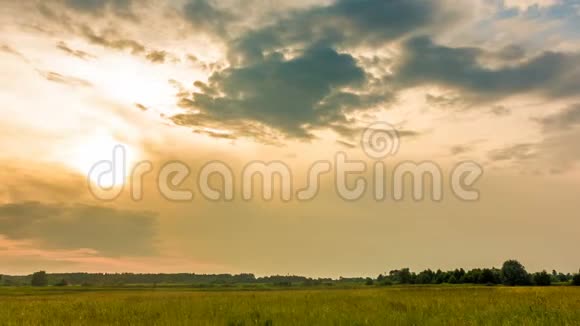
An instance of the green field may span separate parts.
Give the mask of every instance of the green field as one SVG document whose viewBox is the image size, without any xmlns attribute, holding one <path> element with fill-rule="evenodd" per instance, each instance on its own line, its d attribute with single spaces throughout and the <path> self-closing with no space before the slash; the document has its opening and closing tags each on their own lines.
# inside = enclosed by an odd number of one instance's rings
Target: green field
<svg viewBox="0 0 580 326">
<path fill-rule="evenodd" d="M 39 289 L 23 288 L 0 288 L 0 325 L 91 325 L 95 324 L 112 325 L 200 325 L 580 325 L 580 287 L 559 286 L 547 287 L 514 287 L 424 286 L 408 287 L 373 287 L 353 289 L 302 289 L 247 291 L 240 290 L 204 291 L 185 288 L 158 288 L 108 289 L 73 287 L 61 288 L 52 287 Z"/>
</svg>

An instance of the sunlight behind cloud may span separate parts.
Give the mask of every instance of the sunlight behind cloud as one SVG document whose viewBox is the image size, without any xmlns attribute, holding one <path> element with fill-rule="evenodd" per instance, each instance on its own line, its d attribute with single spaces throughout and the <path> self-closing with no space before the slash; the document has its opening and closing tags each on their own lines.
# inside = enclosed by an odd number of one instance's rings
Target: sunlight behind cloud
<svg viewBox="0 0 580 326">
<path fill-rule="evenodd" d="M 146 106 L 155 108 L 162 111 L 175 105 L 175 89 L 170 85 L 164 72 L 133 58 L 122 56 L 114 56 L 104 60 L 101 66 L 106 69 L 95 69 L 91 73 L 96 83 L 98 88 L 102 90 L 104 96 L 110 97 L 111 99 L 127 105 L 133 105 L 136 103 L 141 103 Z"/>
<path fill-rule="evenodd" d="M 124 149 L 125 155 L 125 168 L 123 172 L 122 162 L 114 162 L 113 167 L 124 177 L 119 179 L 111 177 L 113 175 L 107 175 L 99 180 L 88 180 L 91 182 L 97 182 L 104 187 L 120 186 L 124 184 L 130 173 L 132 167 L 137 161 L 137 150 L 133 147 L 117 140 L 105 132 L 101 132 L 80 140 L 68 149 L 63 157 L 64 162 L 66 165 L 89 178 L 89 173 L 94 166 L 100 162 L 105 161 L 113 162 L 114 158 L 114 151 L 115 147 L 120 146 Z"/>
</svg>

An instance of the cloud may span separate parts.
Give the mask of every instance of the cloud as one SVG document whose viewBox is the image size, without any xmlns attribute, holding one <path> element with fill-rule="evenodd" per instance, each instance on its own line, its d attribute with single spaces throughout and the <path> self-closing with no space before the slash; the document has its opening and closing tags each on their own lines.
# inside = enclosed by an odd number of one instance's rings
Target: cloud
<svg viewBox="0 0 580 326">
<path fill-rule="evenodd" d="M 280 146 L 283 142 L 283 138 L 281 134 L 273 130 L 267 126 L 256 122 L 245 120 L 238 120 L 222 121 L 203 113 L 187 113 L 185 114 L 178 114 L 171 117 L 172 122 L 177 125 L 191 128 L 195 133 L 207 135 L 211 137 L 223 139 L 236 139 L 242 137 L 249 138 L 264 144 Z"/>
<path fill-rule="evenodd" d="M 0 185 L 0 203 L 28 201 L 32 199 L 39 200 L 62 201 L 71 200 L 80 201 L 82 197 L 86 197 L 88 194 L 77 190 L 85 187 L 86 183 L 85 176 L 70 171 L 58 164 L 51 164 L 44 162 L 33 163 L 3 159 L 3 167 L 0 171 L 0 179 L 2 182 Z M 9 127 L 4 126 L 0 134 L 0 139 L 13 139 L 17 137 L 22 141 L 38 141 L 39 138 L 49 142 L 49 136 L 41 132 L 24 137 L 22 130 L 17 128 L 11 131 Z"/>
<path fill-rule="evenodd" d="M 202 93 L 194 93 L 192 98 L 184 102 L 202 113 L 192 113 L 188 122 L 196 126 L 196 122 L 211 121 L 219 121 L 227 123 L 249 121 L 265 125 L 294 138 L 311 138 L 310 128 L 317 126 L 324 126 L 337 119 L 340 107 L 324 105 L 324 101 L 334 101 L 333 96 L 338 96 L 339 90 L 345 87 L 361 87 L 367 79 L 365 73 L 352 56 L 340 53 L 330 48 L 310 48 L 293 59 L 286 59 L 279 55 L 273 55 L 256 64 L 238 68 L 231 68 L 215 73 L 211 76 L 207 85 L 198 83 L 198 87 L 202 89 Z M 355 104 L 359 98 L 357 94 L 348 95 Z M 181 114 L 177 120 L 184 126 L 186 119 Z"/>
<path fill-rule="evenodd" d="M 185 17 L 194 28 L 199 31 L 203 31 L 209 34 L 224 37 L 228 36 L 226 30 L 227 26 L 238 19 L 232 12 L 224 8 L 220 8 L 212 2 L 208 0 L 190 0 L 183 6 L 183 13 Z"/>
<path fill-rule="evenodd" d="M 380 43 L 397 38 L 403 35 L 434 23 L 438 20 L 438 16 L 443 5 L 433 1 L 413 0 L 395 0 L 391 1 L 377 0 L 364 0 L 360 1 L 340 0 L 330 6 L 314 11 L 314 16 L 320 15 L 320 18 L 327 18 L 331 20 L 335 20 L 338 27 L 343 27 L 345 41 L 349 43 Z"/>
<path fill-rule="evenodd" d="M 11 54 L 15 55 L 20 56 L 20 53 L 10 47 L 6 45 L 1 45 L 0 47 L 0 51 L 10 54 Z"/>
<path fill-rule="evenodd" d="M 573 129 L 565 130 L 556 133 L 548 134 L 545 139 L 536 146 L 538 151 L 543 155 L 545 166 L 549 169 L 551 173 L 562 173 L 572 171 L 577 168 L 580 161 L 580 148 L 578 145 L 578 140 L 580 136 L 580 129 L 577 128 Z"/>
<path fill-rule="evenodd" d="M 426 84 L 435 84 L 451 87 L 469 92 L 472 96 L 484 101 L 493 100 L 523 92 L 536 92 L 551 96 L 570 96 L 577 95 L 577 90 L 580 86 L 580 55 L 571 53 L 545 52 L 524 62 L 499 68 L 489 68 L 480 64 L 479 58 L 487 52 L 483 49 L 470 47 L 449 47 L 437 44 L 427 37 L 417 37 L 406 42 L 404 58 L 395 72 L 393 80 L 402 87 L 409 87 Z"/>
<path fill-rule="evenodd" d="M 7 239 L 0 235 L 0 255 L 5 266 L 9 266 L 11 273 L 18 275 L 26 275 L 38 269 L 47 269 L 54 273 L 59 272 L 68 273 L 72 271 L 78 271 L 100 273 L 122 273 L 133 272 L 150 273 L 154 272 L 165 273 L 178 273 L 186 270 L 191 271 L 211 273 L 231 271 L 231 267 L 208 262 L 199 261 L 190 257 L 182 257 L 171 255 L 139 257 L 109 257 L 100 255 L 100 253 L 90 249 L 54 249 L 38 248 L 36 243 L 29 241 Z"/>
<path fill-rule="evenodd" d="M 135 103 L 135 107 L 142 111 L 147 111 L 150 109 L 144 105 L 139 103 Z"/>
<path fill-rule="evenodd" d="M 55 72 L 42 70 L 37 68 L 34 68 L 38 74 L 47 80 L 53 82 L 64 84 L 71 86 L 78 87 L 90 87 L 93 85 L 91 83 L 83 79 L 75 77 L 63 75 Z M 19 58 L 23 61 L 30 65 L 32 65 L 31 61 L 24 55 L 17 51 L 6 45 L 0 45 L 0 51 L 13 55 Z"/>
<path fill-rule="evenodd" d="M 92 58 L 94 58 L 94 56 L 86 52 L 79 50 L 74 50 L 69 47 L 66 43 L 61 41 L 57 44 L 57 48 L 70 55 L 84 60 Z"/>
<path fill-rule="evenodd" d="M 102 46 L 108 48 L 119 50 L 131 50 L 132 54 L 140 54 L 146 51 L 146 49 L 144 45 L 137 41 L 128 39 L 120 39 L 111 37 L 104 34 L 103 35 L 99 35 L 93 31 L 88 25 L 83 25 L 79 28 L 81 29 L 81 34 L 91 43 Z"/>
<path fill-rule="evenodd" d="M 455 156 L 458 155 L 466 153 L 472 151 L 473 149 L 471 146 L 467 145 L 455 145 L 457 146 L 452 146 L 450 150 L 451 155 Z"/>
<path fill-rule="evenodd" d="M 499 117 L 510 115 L 511 111 L 506 107 L 502 105 L 493 105 L 489 110 L 489 112 Z"/>
<path fill-rule="evenodd" d="M 19 58 L 23 61 L 27 63 L 29 63 L 29 60 L 22 54 L 18 51 L 7 45 L 0 45 L 0 51 L 8 54 L 13 55 Z"/>
<path fill-rule="evenodd" d="M 126 14 L 130 12 L 131 0 L 64 0 L 67 7 L 80 11 L 96 14 L 101 14 L 107 10 L 110 10 L 114 12 Z"/>
<path fill-rule="evenodd" d="M 559 1 L 557 0 L 504 0 L 504 5 L 507 7 L 516 7 L 520 9 L 524 9 L 524 10 L 531 7 L 542 7 L 551 6 L 557 3 Z"/>
<path fill-rule="evenodd" d="M 433 1 L 411 0 L 393 0 L 389 1 L 379 0 L 339 0 L 329 5 L 294 11 L 261 28 L 246 33 L 234 41 L 230 56 L 234 60 L 251 61 L 258 60 L 274 49 L 297 47 L 308 47 L 318 44 L 329 46 L 383 45 L 387 42 L 429 27 L 434 30 L 455 21 L 457 15 L 447 10 L 444 4 Z"/>
<path fill-rule="evenodd" d="M 229 67 L 210 76 L 208 83 L 196 83 L 198 90 L 191 96 L 179 99 L 195 113 L 177 115 L 172 119 L 178 124 L 199 127 L 208 126 L 227 129 L 229 125 L 239 126 L 249 122 L 270 128 L 290 138 L 311 139 L 313 129 L 329 128 L 339 132 L 348 132 L 348 113 L 386 105 L 394 99 L 399 91 L 423 85 L 435 85 L 450 88 L 458 95 L 450 96 L 427 95 L 427 100 L 430 104 L 442 107 L 467 107 L 473 104 L 489 102 L 493 104 L 504 97 L 532 92 L 550 97 L 576 96 L 580 83 L 580 54 L 548 51 L 528 58 L 524 47 L 513 44 L 490 50 L 476 47 L 457 47 L 438 44 L 428 36 L 416 36 L 422 34 L 433 35 L 459 20 L 463 8 L 452 8 L 444 1 L 362 0 L 358 1 L 342 0 L 288 12 L 270 17 L 270 22 L 232 36 L 226 29 L 239 18 L 226 7 L 218 7 L 215 2 L 197 0 L 186 3 L 186 10 L 201 29 L 215 29 L 228 46 Z M 375 76 L 376 67 L 384 64 L 356 58 L 354 54 L 359 47 L 377 49 L 403 39 L 403 54 L 399 57 L 389 58 L 389 65 L 395 65 L 382 76 Z M 499 116 L 508 112 L 495 105 L 489 112 Z M 331 60 L 332 55 L 338 58 L 349 58 L 340 62 Z M 348 71 L 345 78 L 332 72 Z"/>
<path fill-rule="evenodd" d="M 47 71 L 43 71 L 39 70 L 38 73 L 47 80 L 53 82 L 64 84 L 69 86 L 78 87 L 91 87 L 92 85 L 91 83 L 85 80 L 78 78 L 70 76 L 63 75 L 55 72 Z"/>
<path fill-rule="evenodd" d="M 580 104 L 575 104 L 565 109 L 560 112 L 544 117 L 540 119 L 534 119 L 543 126 L 544 131 L 549 132 L 557 132 L 566 131 L 571 129 L 580 125 Z"/>
<path fill-rule="evenodd" d="M 531 143 L 520 143 L 504 148 L 491 151 L 488 156 L 491 160 L 496 162 L 501 161 L 508 161 L 513 160 L 518 161 L 529 160 L 537 157 L 537 144 Z"/>
<path fill-rule="evenodd" d="M 81 248 L 95 250 L 106 256 L 147 256 L 155 253 L 156 217 L 153 213 L 121 210 L 105 207 L 80 204 L 69 205 L 32 202 L 20 202 L 0 205 L 0 234 L 10 239 L 35 241 L 47 248 L 54 249 L 77 249 Z"/>
<path fill-rule="evenodd" d="M 357 145 L 346 141 L 338 140 L 337 139 L 336 143 L 346 148 L 352 149 L 357 147 Z"/>
<path fill-rule="evenodd" d="M 427 103 L 433 106 L 441 108 L 453 108 L 459 106 L 463 106 L 465 103 L 461 97 L 457 95 L 437 95 L 427 94 L 425 97 Z"/>
<path fill-rule="evenodd" d="M 531 143 L 521 143 L 494 150 L 488 153 L 489 158 L 494 162 L 508 162 L 514 164 L 524 170 L 528 170 L 533 169 L 534 171 L 547 172 L 554 174 L 564 173 L 574 169 L 580 161 L 580 150 L 578 146 L 578 137 L 580 137 L 580 104 L 574 104 L 556 113 L 540 118 L 533 118 L 532 120 L 541 126 L 544 138 L 539 141 Z"/>
<path fill-rule="evenodd" d="M 99 34 L 86 25 L 80 25 L 80 34 L 88 41 L 93 44 L 99 45 L 113 50 L 124 51 L 129 50 L 133 55 L 142 56 L 147 60 L 153 63 L 158 63 L 160 64 L 165 63 L 170 60 L 173 62 L 178 62 L 179 60 L 175 55 L 167 51 L 163 50 L 148 49 L 148 47 L 138 41 L 125 38 L 120 38 L 110 32 Z"/>
<path fill-rule="evenodd" d="M 153 63 L 165 63 L 166 60 L 169 55 L 166 51 L 158 51 L 152 50 L 154 51 L 150 51 L 146 56 L 147 59 Z"/>
</svg>

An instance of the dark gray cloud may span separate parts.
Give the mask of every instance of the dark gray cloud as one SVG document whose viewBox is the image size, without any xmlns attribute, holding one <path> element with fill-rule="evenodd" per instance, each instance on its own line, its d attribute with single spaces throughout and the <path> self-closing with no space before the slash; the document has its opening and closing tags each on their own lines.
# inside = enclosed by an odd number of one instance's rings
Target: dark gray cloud
<svg viewBox="0 0 580 326">
<path fill-rule="evenodd" d="M 553 97 L 576 96 L 580 87 L 580 55 L 572 53 L 544 52 L 530 58 L 524 47 L 514 44 L 497 49 L 486 49 L 475 47 L 455 47 L 438 44 L 431 39 L 463 17 L 465 13 L 461 5 L 450 6 L 446 1 L 422 0 L 340 0 L 289 11 L 280 11 L 254 21 L 256 16 L 231 3 L 214 0 L 188 0 L 167 5 L 179 13 L 197 32 L 204 32 L 218 37 L 226 45 L 228 64 L 223 66 L 210 66 L 190 56 L 190 61 L 212 71 L 208 83 L 195 82 L 198 91 L 187 95 L 185 87 L 178 96 L 181 106 L 193 110 L 170 118 L 178 125 L 192 127 L 194 131 L 221 138 L 252 137 L 264 142 L 285 137 L 311 139 L 313 129 L 329 128 L 346 137 L 358 133 L 347 118 L 349 113 L 390 104 L 399 91 L 420 85 L 433 84 L 452 88 L 457 96 L 428 96 L 426 101 L 435 106 L 465 108 L 484 103 L 492 114 L 503 115 L 508 112 L 495 105 L 499 99 L 520 93 L 534 92 Z M 127 51 L 155 63 L 165 63 L 178 58 L 163 50 L 148 48 L 142 41 L 111 30 L 102 30 L 87 24 L 76 31 L 92 43 L 118 50 Z M 67 7 L 89 12 L 128 12 L 136 4 L 129 0 L 66 0 Z M 375 52 L 384 54 L 384 46 L 395 41 L 403 41 L 403 55 L 356 59 L 354 49 L 382 49 Z M 209 129 L 226 129 L 232 133 L 214 132 Z"/>
<path fill-rule="evenodd" d="M 212 35 L 216 35 L 222 37 L 227 37 L 227 26 L 238 20 L 237 16 L 227 9 L 218 7 L 215 3 L 209 0 L 190 0 L 183 6 L 183 12 L 185 17 L 196 30 L 205 32 Z"/>
<path fill-rule="evenodd" d="M 340 0 L 328 7 L 313 10 L 313 23 L 317 23 L 318 18 L 329 21 L 333 21 L 333 27 L 338 27 L 343 33 L 341 41 L 351 44 L 379 44 L 422 29 L 428 26 L 434 27 L 444 21 L 448 21 L 453 17 L 442 12 L 443 4 L 434 1 L 416 0 Z"/>
<path fill-rule="evenodd" d="M 100 14 L 109 9 L 114 12 L 126 14 L 130 12 L 130 7 L 133 0 L 65 0 L 65 4 L 70 8 L 80 11 L 88 12 L 89 13 Z"/>
<path fill-rule="evenodd" d="M 348 121 L 344 123 L 334 123 L 329 126 L 330 129 L 352 141 L 360 139 L 363 132 L 369 129 L 366 127 L 356 127 L 352 126 Z M 397 135 L 400 139 L 407 138 L 414 138 L 423 135 L 423 133 L 418 131 L 406 129 L 396 128 Z M 375 129 L 378 133 L 385 132 L 389 132 L 391 131 L 379 129 Z"/>
<path fill-rule="evenodd" d="M 393 89 L 403 89 L 424 84 L 444 85 L 458 90 L 458 96 L 449 97 L 428 96 L 428 103 L 442 107 L 469 107 L 476 103 L 489 102 L 492 106 L 498 99 L 519 93 L 536 92 L 555 97 L 576 95 L 580 85 L 580 55 L 569 53 L 546 52 L 527 59 L 525 49 L 515 44 L 498 49 L 487 50 L 474 47 L 451 47 L 437 44 L 428 37 L 412 37 L 420 33 L 434 35 L 457 20 L 462 9 L 448 9 L 443 2 L 416 0 L 338 0 L 332 3 L 293 11 L 271 18 L 271 23 L 231 36 L 227 29 L 241 17 L 209 0 L 192 0 L 185 7 L 186 15 L 196 28 L 212 31 L 222 36 L 229 49 L 231 68 L 213 75 L 208 85 L 197 85 L 201 91 L 188 98 L 188 103 L 203 112 L 195 118 L 185 118 L 182 114 L 173 120 L 185 126 L 188 122 L 219 121 L 229 125 L 234 121 L 253 121 L 272 128 L 292 137 L 310 138 L 308 130 L 318 127 L 329 127 L 343 135 L 351 133 L 344 114 L 349 111 L 362 109 L 388 103 L 395 95 Z M 292 57 L 298 62 L 307 52 L 300 49 L 324 48 L 347 53 L 353 46 L 379 47 L 392 41 L 408 37 L 403 57 L 394 59 L 396 66 L 392 74 L 380 77 L 382 87 L 368 88 L 372 77 L 364 70 L 385 64 L 353 61 L 365 76 L 366 84 L 354 91 L 337 89 L 351 87 L 349 83 L 331 85 L 331 77 L 318 69 L 309 69 L 301 78 L 316 81 L 325 80 L 325 84 L 313 87 L 307 83 L 295 82 L 300 70 L 288 71 L 272 67 L 289 66 L 283 58 L 277 63 L 271 58 Z M 508 111 L 494 105 L 488 112 L 504 116 Z M 490 61 L 501 64 L 496 69 L 484 62 Z M 320 91 L 329 85 L 332 91 Z"/>
<path fill-rule="evenodd" d="M 0 206 L 0 234 L 8 238 L 18 240 L 30 240 L 39 242 L 47 248 L 54 249 L 76 249 L 80 248 L 93 249 L 107 256 L 147 256 L 155 253 L 156 217 L 153 213 L 120 210 L 104 207 L 78 204 L 74 205 L 50 204 L 35 202 L 20 202 Z"/>
<path fill-rule="evenodd" d="M 333 4 L 295 11 L 262 28 L 246 33 L 233 42 L 234 44 L 230 57 L 234 60 L 251 61 L 262 58 L 265 53 L 269 53 L 273 49 L 283 48 L 291 46 L 299 47 L 321 44 L 328 46 L 350 46 L 364 44 L 370 45 L 383 44 L 405 35 L 419 31 L 424 28 L 447 24 L 455 19 L 452 14 L 444 13 L 441 5 L 437 5 L 435 1 L 413 0 L 338 0 Z"/>
<path fill-rule="evenodd" d="M 318 128 L 329 128 L 348 138 L 360 131 L 348 128 L 349 122 L 346 117 L 349 112 L 373 108 L 391 102 L 395 95 L 383 78 L 376 78 L 365 71 L 366 66 L 381 66 L 391 59 L 359 62 L 352 55 L 338 50 L 360 45 L 369 46 L 379 46 L 429 27 L 434 30 L 455 20 L 454 11 L 444 7 L 434 1 L 412 0 L 339 0 L 328 5 L 321 5 L 292 11 L 270 18 L 270 23 L 237 34 L 229 33 L 229 27 L 236 24 L 240 17 L 227 9 L 218 7 L 217 2 L 203 0 L 187 1 L 184 12 L 193 26 L 220 35 L 228 46 L 229 68 L 213 73 L 208 84 L 196 83 L 199 92 L 181 100 L 182 106 L 193 108 L 197 113 L 179 115 L 172 118 L 175 123 L 185 126 L 236 129 L 243 136 L 260 136 L 260 129 L 264 132 L 260 138 L 268 138 L 277 132 L 287 137 L 308 139 L 312 137 L 311 130 Z M 245 134 L 243 125 L 253 125 L 252 131 Z"/>
<path fill-rule="evenodd" d="M 253 121 L 270 127 L 292 137 L 301 138 L 310 138 L 309 128 L 317 126 L 323 126 L 339 119 L 341 106 L 325 105 L 325 101 L 338 101 L 333 96 L 348 98 L 359 105 L 360 97 L 354 94 L 339 93 L 342 87 L 361 87 L 366 81 L 365 72 L 359 67 L 353 57 L 347 54 L 341 54 L 330 48 L 313 48 L 292 59 L 285 59 L 280 55 L 273 55 L 256 64 L 238 68 L 230 68 L 213 74 L 208 85 L 197 83 L 198 87 L 202 89 L 202 93 L 194 93 L 192 99 L 187 99 L 185 103 L 194 108 L 201 110 L 201 114 L 193 113 L 188 122 L 193 123 L 213 120 L 227 122 Z M 178 122 L 185 125 L 183 116 L 179 116 Z"/>
<path fill-rule="evenodd" d="M 557 132 L 566 131 L 572 128 L 576 127 L 580 125 L 580 104 L 575 104 L 565 109 L 558 113 L 550 115 L 540 119 L 536 119 L 537 122 L 541 124 L 544 130 L 548 132 Z"/>
<path fill-rule="evenodd" d="M 427 94 L 425 97 L 427 103 L 433 106 L 441 108 L 453 108 L 465 105 L 465 101 L 461 97 L 457 95 L 437 95 Z"/>
<path fill-rule="evenodd" d="M 553 96 L 576 95 L 580 85 L 580 55 L 567 53 L 547 52 L 521 63 L 494 69 L 486 67 L 479 62 L 479 58 L 485 54 L 485 50 L 478 48 L 454 48 L 436 44 L 429 37 L 416 37 L 406 43 L 406 53 L 393 78 L 396 83 L 403 87 L 425 84 L 439 84 L 467 91 L 480 100 L 492 100 L 522 92 L 537 92 Z"/>
<path fill-rule="evenodd" d="M 502 61 L 511 61 L 523 59 L 526 55 L 526 51 L 520 46 L 513 44 L 501 48 L 499 51 L 494 52 L 490 54 L 492 58 L 498 59 Z"/>
<path fill-rule="evenodd" d="M 194 133 L 202 134 L 221 139 L 236 139 L 240 137 L 252 138 L 256 141 L 264 144 L 280 146 L 283 144 L 283 135 L 279 132 L 273 130 L 267 126 L 253 121 L 245 120 L 231 120 L 223 121 L 215 118 L 203 113 L 197 114 L 179 114 L 171 117 L 171 120 L 177 125 L 192 128 Z M 212 131 L 213 130 L 223 130 L 226 129 L 228 133 Z"/>
</svg>

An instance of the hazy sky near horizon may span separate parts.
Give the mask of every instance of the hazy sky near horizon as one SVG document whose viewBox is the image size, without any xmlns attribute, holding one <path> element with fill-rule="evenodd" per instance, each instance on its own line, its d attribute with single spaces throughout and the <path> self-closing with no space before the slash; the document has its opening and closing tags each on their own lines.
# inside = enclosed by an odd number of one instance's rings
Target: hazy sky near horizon
<svg viewBox="0 0 580 326">
<path fill-rule="evenodd" d="M 402 266 L 414 269 L 498 266 L 506 259 L 517 258 L 531 270 L 554 269 L 570 272 L 580 269 L 577 251 L 580 245 L 580 1 L 574 0 L 409 0 L 101 0 L 0 1 L 0 274 L 29 273 L 36 271 L 249 273 L 324 276 L 376 275 Z M 332 176 L 323 177 L 319 196 L 309 201 L 241 200 L 239 182 L 232 202 L 205 200 L 193 185 L 203 164 L 216 160 L 226 162 L 238 177 L 249 161 L 281 161 L 291 167 L 295 182 L 302 185 L 313 162 L 334 159 L 337 152 L 372 163 L 361 148 L 361 132 L 375 122 L 387 122 L 399 131 L 401 150 L 384 161 L 391 168 L 403 161 L 432 161 L 440 166 L 446 179 L 455 165 L 466 160 L 477 162 L 485 172 L 476 185 L 481 197 L 477 202 L 464 202 L 446 192 L 443 201 L 376 201 L 369 196 L 353 202 L 342 200 L 335 192 Z M 144 177 L 144 201 L 131 200 L 127 179 L 117 183 L 124 191 L 115 201 L 100 201 L 89 192 L 89 169 L 101 160 L 110 160 L 116 144 L 125 147 L 130 167 L 141 161 L 151 161 L 155 170 Z M 193 189 L 195 199 L 185 202 L 169 201 L 159 193 L 156 172 L 166 163 L 178 160 L 188 164 L 192 172 L 181 188 Z"/>
</svg>

